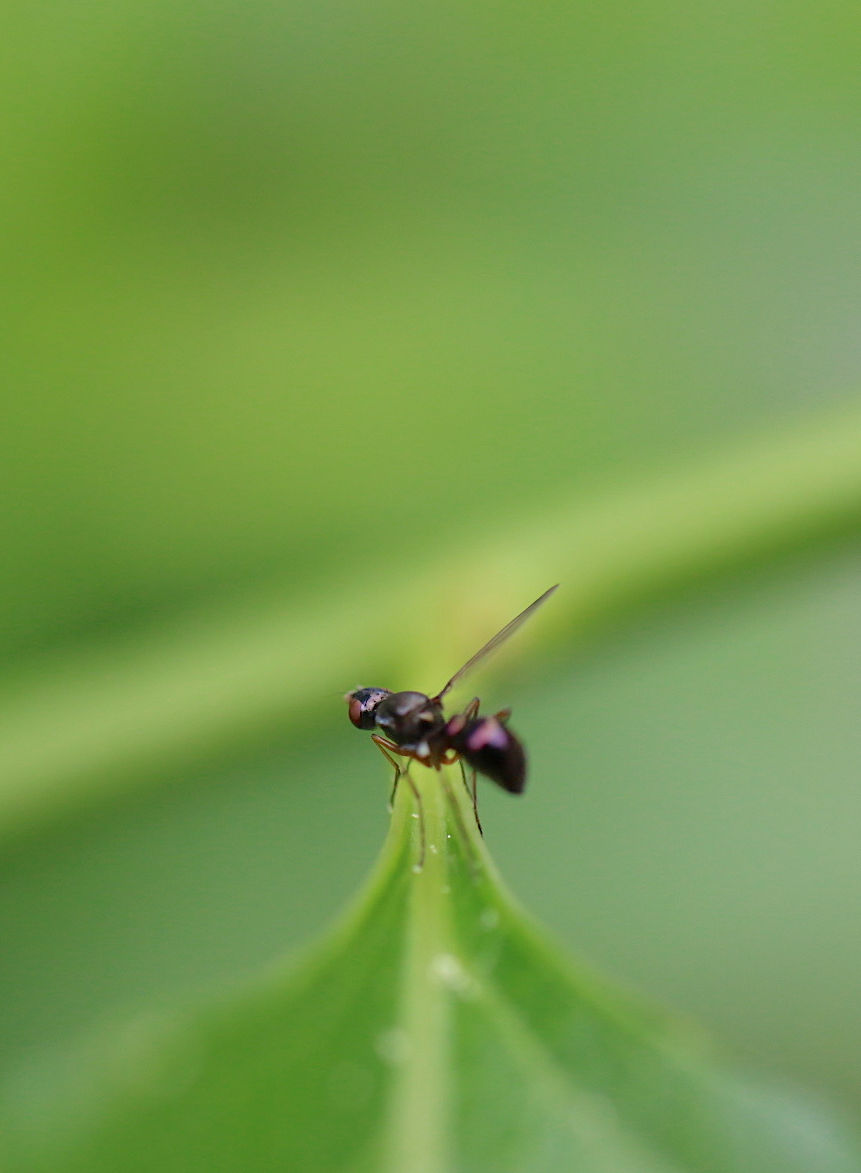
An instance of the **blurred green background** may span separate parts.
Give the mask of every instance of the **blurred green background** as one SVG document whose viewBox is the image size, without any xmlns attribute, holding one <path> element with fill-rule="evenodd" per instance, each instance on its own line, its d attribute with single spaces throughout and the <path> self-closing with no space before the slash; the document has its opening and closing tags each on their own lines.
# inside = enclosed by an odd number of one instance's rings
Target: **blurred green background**
<svg viewBox="0 0 861 1173">
<path fill-rule="evenodd" d="M 848 3 L 490 5 L 86 3 L 22 6 L 4 15 L 2 181 L 5 423 L 0 433 L 2 693 L 10 705 L 36 681 L 48 706 L 76 693 L 74 666 L 117 646 L 138 657 L 202 615 L 241 613 L 263 595 L 290 608 L 456 554 L 451 592 L 479 573 L 459 551 L 575 500 L 589 501 L 859 396 L 861 278 L 860 11 Z M 769 573 L 742 575 L 650 612 L 603 642 L 493 683 L 487 703 L 511 703 L 535 764 L 526 800 L 484 793 L 490 846 L 514 891 L 573 947 L 622 979 L 699 1017 L 752 1063 L 859 1103 L 861 1040 L 859 1003 L 861 546 L 848 542 Z M 257 735 L 137 777 L 135 787 L 106 785 L 71 814 L 47 806 L 27 830 L 3 840 L 0 868 L 0 1057 L 12 1066 L 94 1026 L 251 972 L 315 932 L 367 871 L 385 831 L 384 775 L 373 749 L 347 725 L 339 696 L 313 696 L 308 727 Z M 374 619 L 381 645 L 391 636 L 383 590 Z M 427 688 L 438 681 L 378 681 Z"/>
</svg>

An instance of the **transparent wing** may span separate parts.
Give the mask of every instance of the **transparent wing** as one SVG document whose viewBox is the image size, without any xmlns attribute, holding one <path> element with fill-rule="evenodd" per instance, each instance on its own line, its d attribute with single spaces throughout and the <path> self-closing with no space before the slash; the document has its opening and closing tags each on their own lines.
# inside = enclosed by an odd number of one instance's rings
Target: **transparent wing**
<svg viewBox="0 0 861 1173">
<path fill-rule="evenodd" d="M 506 641 L 555 591 L 559 584 L 554 584 L 523 611 L 508 623 L 469 659 L 451 678 L 434 699 L 441 699 L 453 686 L 457 682 Z"/>
</svg>

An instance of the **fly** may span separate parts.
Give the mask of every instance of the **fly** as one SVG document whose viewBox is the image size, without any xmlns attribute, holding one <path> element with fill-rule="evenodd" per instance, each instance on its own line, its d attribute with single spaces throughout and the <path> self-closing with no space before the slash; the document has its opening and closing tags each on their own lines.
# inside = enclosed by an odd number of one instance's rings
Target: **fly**
<svg viewBox="0 0 861 1173">
<path fill-rule="evenodd" d="M 453 686 L 512 635 L 558 588 L 556 583 L 505 626 L 473 655 L 434 696 L 408 691 L 394 693 L 384 688 L 364 687 L 345 694 L 350 721 L 358 728 L 374 732 L 372 739 L 396 771 L 389 804 L 391 808 L 401 777 L 405 777 L 416 799 L 420 821 L 421 849 L 419 867 L 423 863 L 425 838 L 423 809 L 419 790 L 407 771 L 412 760 L 434 769 L 459 761 L 467 790 L 470 795 L 477 825 L 481 829 L 477 806 L 476 775 L 482 774 L 510 793 L 518 794 L 523 791 L 526 779 L 526 757 L 522 743 L 508 727 L 510 709 L 504 709 L 492 715 L 479 715 L 480 701 L 476 696 L 462 712 L 446 718 L 442 700 Z M 471 785 L 467 780 L 466 767 L 471 771 Z"/>
</svg>

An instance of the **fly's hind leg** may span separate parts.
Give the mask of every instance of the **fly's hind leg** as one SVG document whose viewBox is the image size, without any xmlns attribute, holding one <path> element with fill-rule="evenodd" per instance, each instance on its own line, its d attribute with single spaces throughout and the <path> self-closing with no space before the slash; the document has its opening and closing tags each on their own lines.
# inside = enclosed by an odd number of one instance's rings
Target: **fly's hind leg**
<svg viewBox="0 0 861 1173">
<path fill-rule="evenodd" d="M 483 836 L 483 830 L 478 813 L 477 802 L 477 775 L 475 770 L 471 768 L 471 786 L 467 779 L 466 767 L 461 756 L 460 763 L 464 785 L 472 801 L 475 820 L 479 831 Z M 463 717 L 465 721 L 473 720 L 478 714 L 481 700 L 475 696 L 472 701 L 467 705 L 463 713 Z"/>
<path fill-rule="evenodd" d="M 394 769 L 395 773 L 389 801 L 389 811 L 393 809 L 394 800 L 401 777 L 405 777 L 412 791 L 416 801 L 419 821 L 420 841 L 420 847 L 419 860 L 415 870 L 421 870 L 424 864 L 425 852 L 425 825 L 422 799 L 418 788 L 408 772 L 409 761 L 414 755 L 382 737 L 372 734 L 372 739 Z M 392 755 L 396 754 L 407 759 L 407 765 L 402 767 L 400 762 Z"/>
<path fill-rule="evenodd" d="M 478 697 L 474 697 L 470 703 L 466 707 L 463 713 L 463 717 L 468 721 L 474 719 L 478 714 L 480 704 L 480 700 Z"/>
<path fill-rule="evenodd" d="M 441 783 L 457 827 L 457 838 L 466 850 L 466 859 L 473 872 L 477 872 L 478 864 L 474 845 L 468 834 L 459 802 L 446 777 L 442 774 Z"/>
<path fill-rule="evenodd" d="M 468 781 L 466 768 L 462 756 L 459 760 L 464 786 L 471 799 L 476 823 L 479 831 L 483 837 L 483 830 L 478 813 L 477 802 L 477 772 L 470 766 L 471 778 L 471 783 Z"/>
</svg>

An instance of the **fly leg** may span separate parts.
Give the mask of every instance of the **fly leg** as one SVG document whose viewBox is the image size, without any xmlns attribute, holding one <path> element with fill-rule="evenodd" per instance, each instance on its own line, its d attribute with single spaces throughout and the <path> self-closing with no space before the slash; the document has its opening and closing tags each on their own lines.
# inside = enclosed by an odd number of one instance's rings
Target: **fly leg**
<svg viewBox="0 0 861 1173">
<path fill-rule="evenodd" d="M 467 722 L 477 716 L 480 705 L 480 699 L 476 696 L 466 707 L 463 713 L 463 716 Z"/>
<path fill-rule="evenodd" d="M 457 825 L 458 836 L 467 853 L 467 861 L 471 869 L 476 872 L 478 865 L 474 846 L 466 830 L 460 805 L 446 777 L 443 775 L 441 779 L 443 789 L 451 809 L 452 815 Z"/>
<path fill-rule="evenodd" d="M 386 759 L 394 769 L 395 773 L 388 806 L 390 814 L 393 808 L 394 800 L 401 774 L 406 772 L 401 770 L 401 765 L 392 755 L 392 753 L 403 754 L 403 751 L 393 743 L 377 735 L 372 734 L 372 740 L 377 746 L 383 754 Z"/>
<path fill-rule="evenodd" d="M 471 785 L 467 778 L 466 768 L 462 756 L 459 759 L 464 786 L 471 799 L 476 823 L 480 833 L 483 835 L 483 830 L 478 813 L 477 802 L 477 775 L 475 770 L 471 768 Z M 481 700 L 476 696 L 466 707 L 463 712 L 462 717 L 464 724 L 474 719 L 478 714 Z"/>
<path fill-rule="evenodd" d="M 477 773 L 475 769 L 470 766 L 471 778 L 471 785 L 467 778 L 466 768 L 462 756 L 459 760 L 460 764 L 463 782 L 466 790 L 471 799 L 476 823 L 479 831 L 483 837 L 483 830 L 478 813 L 477 802 Z"/>
<path fill-rule="evenodd" d="M 415 871 L 422 871 L 425 857 L 425 847 L 426 841 L 423 805 L 420 793 L 413 779 L 408 772 L 409 762 L 407 768 L 403 772 L 415 798 L 418 810 L 420 838 L 420 850 L 418 863 L 414 868 Z"/>
<path fill-rule="evenodd" d="M 412 791 L 416 801 L 419 821 L 420 841 L 420 850 L 417 870 L 421 870 L 424 863 L 426 838 L 423 805 L 420 793 L 414 781 L 408 772 L 409 760 L 415 756 L 411 751 L 405 750 L 384 738 L 372 733 L 372 739 L 395 770 L 394 780 L 389 802 L 389 810 L 392 810 L 397 789 L 401 776 L 405 777 Z M 407 758 L 407 765 L 402 768 L 400 762 L 396 761 L 392 754 Z"/>
</svg>

